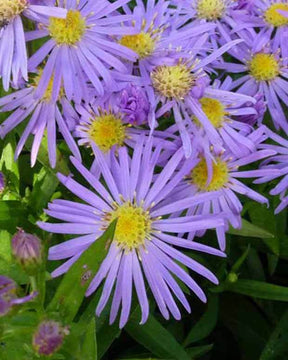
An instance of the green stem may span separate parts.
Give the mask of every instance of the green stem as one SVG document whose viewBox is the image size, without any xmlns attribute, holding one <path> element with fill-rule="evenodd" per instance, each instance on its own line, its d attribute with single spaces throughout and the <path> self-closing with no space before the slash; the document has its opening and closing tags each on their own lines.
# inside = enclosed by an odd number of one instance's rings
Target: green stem
<svg viewBox="0 0 288 360">
<path fill-rule="evenodd" d="M 37 281 L 35 276 L 30 276 L 29 279 L 30 277 L 30 282 L 32 291 L 35 292 L 37 291 Z"/>
</svg>

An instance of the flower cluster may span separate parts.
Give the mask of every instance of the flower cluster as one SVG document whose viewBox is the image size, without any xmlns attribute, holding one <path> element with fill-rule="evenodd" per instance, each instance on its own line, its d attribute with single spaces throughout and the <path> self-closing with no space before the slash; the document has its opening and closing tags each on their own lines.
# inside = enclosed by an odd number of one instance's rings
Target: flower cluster
<svg viewBox="0 0 288 360">
<path fill-rule="evenodd" d="M 288 2 L 279 0 L 135 0 L 98 1 L 90 0 L 48 1 L 41 5 L 31 0 L 2 0 L 0 7 L 0 73 L 5 91 L 11 88 L 11 92 L 0 99 L 0 111 L 8 115 L 0 126 L 0 137 L 4 137 L 15 128 L 20 137 L 14 157 L 19 156 L 30 135 L 34 136 L 31 149 L 31 166 L 35 165 L 41 144 L 47 141 L 50 164 L 53 169 L 57 164 L 57 143 L 64 139 L 72 154 L 70 161 L 86 183 L 69 175 L 58 174 L 58 180 L 74 195 L 69 199 L 56 199 L 49 203 L 46 215 L 57 220 L 37 223 L 40 228 L 49 232 L 70 235 L 71 239 L 50 247 L 49 260 L 66 260 L 52 274 L 53 278 L 64 274 L 107 229 L 113 221 L 117 220 L 113 241 L 107 243 L 108 253 L 86 291 L 87 297 L 104 286 L 95 312 L 99 316 L 111 298 L 110 323 L 114 322 L 118 314 L 121 329 L 128 322 L 134 288 L 143 314 L 140 322 L 144 324 L 149 315 L 148 286 L 163 317 L 180 319 L 179 303 L 190 313 L 190 305 L 180 281 L 205 303 L 207 297 L 193 277 L 194 272 L 214 283 L 218 283 L 216 276 L 193 257 L 196 251 L 225 258 L 226 241 L 225 234 L 230 227 L 241 229 L 242 200 L 247 197 L 259 203 L 268 205 L 268 201 L 254 185 L 283 177 L 270 194 L 282 197 L 279 211 L 288 205 L 288 141 L 284 138 L 288 133 L 287 109 L 288 99 L 288 49 L 285 42 L 288 34 Z M 37 348 L 42 346 L 42 333 L 60 333 L 55 323 L 43 326 L 33 341 Z M 210 229 L 215 230 L 220 249 L 204 244 L 201 238 Z M 23 23 L 24 16 L 30 20 L 34 30 L 24 32 Z M 40 48 L 26 47 L 37 39 L 42 39 Z M 57 348 L 63 339 L 61 335 L 53 346 Z M 283 137 L 274 132 L 282 131 Z M 45 346 L 43 354 L 49 353 Z"/>
</svg>

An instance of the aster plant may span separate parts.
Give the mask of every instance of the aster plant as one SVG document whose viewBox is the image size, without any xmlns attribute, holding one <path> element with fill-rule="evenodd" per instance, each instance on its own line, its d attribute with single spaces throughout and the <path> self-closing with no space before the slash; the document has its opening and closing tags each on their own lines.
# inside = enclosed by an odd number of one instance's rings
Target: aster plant
<svg viewBox="0 0 288 360">
<path fill-rule="evenodd" d="M 204 293 L 194 280 L 174 261 L 176 260 L 215 283 L 219 282 L 210 271 L 178 250 L 171 245 L 204 252 L 218 256 L 225 256 L 220 251 L 198 243 L 190 243 L 178 237 L 173 236 L 173 232 L 180 232 L 184 229 L 202 229 L 213 228 L 223 224 L 222 215 L 207 217 L 193 217 L 181 218 L 161 219 L 166 215 L 185 208 L 190 204 L 203 202 L 207 196 L 182 198 L 175 202 L 161 205 L 161 201 L 170 194 L 181 179 L 181 175 L 185 175 L 191 166 L 186 161 L 177 174 L 174 170 L 183 158 L 183 149 L 178 150 L 168 163 L 166 168 L 152 182 L 155 164 L 160 149 L 153 150 L 151 141 L 145 141 L 143 137 L 135 149 L 134 156 L 130 158 L 125 147 L 119 150 L 119 161 L 114 155 L 112 172 L 108 167 L 101 152 L 95 148 L 102 174 L 106 182 L 107 189 L 75 159 L 71 159 L 77 169 L 95 190 L 89 190 L 72 179 L 59 174 L 60 181 L 72 192 L 86 202 L 86 204 L 61 200 L 57 200 L 50 204 L 46 214 L 66 222 L 62 223 L 37 223 L 41 228 L 47 231 L 82 235 L 51 248 L 49 252 L 49 259 L 69 259 L 51 275 L 58 276 L 66 272 L 79 257 L 84 250 L 99 237 L 113 220 L 118 219 L 113 242 L 109 246 L 109 251 L 98 272 L 88 288 L 86 295 L 92 295 L 105 278 L 103 291 L 95 313 L 100 315 L 108 301 L 115 283 L 115 287 L 110 316 L 110 323 L 114 322 L 121 303 L 120 328 L 124 326 L 128 320 L 131 306 L 133 284 L 134 284 L 142 313 L 141 323 L 146 323 L 149 313 L 149 306 L 143 276 L 144 274 L 161 313 L 167 320 L 170 313 L 178 320 L 181 316 L 173 295 L 179 300 L 186 310 L 190 312 L 190 307 L 184 294 L 172 275 L 173 274 L 184 282 L 202 301 L 207 301 Z M 207 198 L 216 196 L 212 192 Z M 71 212 L 71 206 L 76 210 Z"/>
<path fill-rule="evenodd" d="M 288 124 L 287 46 L 288 0 L 0 0 L 0 358 L 8 360 L 46 358 L 67 360 L 92 359 L 235 359 L 260 360 L 287 359 L 286 331 L 288 292 L 287 288 Z"/>
</svg>

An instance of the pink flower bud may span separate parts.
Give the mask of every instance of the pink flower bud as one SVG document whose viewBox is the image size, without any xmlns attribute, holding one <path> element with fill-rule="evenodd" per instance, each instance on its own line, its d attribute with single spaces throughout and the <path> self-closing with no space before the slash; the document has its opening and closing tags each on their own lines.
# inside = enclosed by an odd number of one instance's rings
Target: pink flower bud
<svg viewBox="0 0 288 360">
<path fill-rule="evenodd" d="M 40 240 L 36 236 L 27 233 L 23 230 L 19 229 L 12 239 L 12 253 L 16 259 L 27 273 L 32 275 L 36 272 L 40 265 L 42 260 L 42 248 Z"/>
</svg>

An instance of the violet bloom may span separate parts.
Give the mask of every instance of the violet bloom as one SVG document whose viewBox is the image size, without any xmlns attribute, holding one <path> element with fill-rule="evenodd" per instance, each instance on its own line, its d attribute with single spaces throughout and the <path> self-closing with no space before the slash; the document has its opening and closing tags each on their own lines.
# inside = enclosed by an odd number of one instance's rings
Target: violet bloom
<svg viewBox="0 0 288 360">
<path fill-rule="evenodd" d="M 214 26 L 214 31 L 209 31 L 209 42 L 213 49 L 217 49 L 219 46 L 219 40 L 222 36 L 222 33 L 231 32 L 231 30 L 237 23 L 235 19 L 239 18 L 242 14 L 245 8 L 239 9 L 239 1 L 231 0 L 172 0 L 171 3 L 179 8 L 178 12 L 179 12 L 178 22 L 181 24 L 192 22 L 195 27 L 209 24 Z"/>
<path fill-rule="evenodd" d="M 287 60 L 288 54 L 288 49 L 286 44 L 288 33 L 288 3 L 284 0 L 253 0 L 252 11 L 246 14 L 241 17 L 241 22 L 237 24 L 236 29 L 251 28 L 260 28 L 256 37 L 256 43 L 262 41 L 263 37 L 273 40 L 272 45 L 272 52 L 276 52 L 279 51 L 283 60 Z"/>
<path fill-rule="evenodd" d="M 115 11 L 130 0 L 118 0 L 111 3 L 106 0 L 96 2 L 92 0 L 77 1 L 67 1 L 59 0 L 59 6 L 68 9 L 67 19 L 58 19 L 51 17 L 40 29 L 27 34 L 28 41 L 41 37 L 50 36 L 49 40 L 30 58 L 28 64 L 31 72 L 47 59 L 47 63 L 44 66 L 43 75 L 36 93 L 38 97 L 43 96 L 52 77 L 54 77 L 53 91 L 57 97 L 59 93 L 61 83 L 63 82 L 64 91 L 69 100 L 73 99 L 77 102 L 87 98 L 89 83 L 93 86 L 98 95 L 104 95 L 104 85 L 111 89 L 115 86 L 115 81 L 110 72 L 111 68 L 125 74 L 128 70 L 124 64 L 125 60 L 135 61 L 137 57 L 135 53 L 113 40 L 114 35 L 124 35 L 133 33 L 133 29 L 123 26 L 123 22 L 131 18 L 129 16 L 121 15 Z"/>
<path fill-rule="evenodd" d="M 247 136 L 253 129 L 251 126 L 240 121 L 241 116 L 257 116 L 257 112 L 253 106 L 255 100 L 249 96 L 229 91 L 232 81 L 228 76 L 222 83 L 217 79 L 212 85 L 205 88 L 202 96 L 199 100 L 200 105 L 202 110 L 219 135 L 222 141 L 224 149 L 234 155 L 239 157 L 255 150 L 255 144 Z M 195 115 L 191 124 L 190 120 L 186 127 L 191 132 L 192 142 L 201 142 L 208 141 L 205 145 L 208 150 L 213 144 L 206 134 L 205 128 Z M 215 148 L 214 151 L 219 152 L 219 149 Z"/>
<path fill-rule="evenodd" d="M 39 324 L 37 331 L 33 334 L 33 346 L 37 354 L 47 356 L 51 355 L 58 351 L 62 345 L 65 337 L 70 333 L 67 327 L 63 327 L 60 323 L 52 320 L 46 320 Z"/>
<path fill-rule="evenodd" d="M 56 124 L 74 156 L 81 158 L 79 150 L 76 143 L 71 134 L 70 131 L 74 130 L 75 125 L 78 120 L 78 116 L 70 103 L 64 95 L 62 90 L 59 99 L 53 100 L 53 78 L 49 83 L 48 87 L 42 97 L 36 97 L 38 83 L 41 81 L 41 74 L 34 77 L 31 85 L 6 96 L 0 99 L 0 112 L 7 112 L 13 111 L 11 115 L 0 125 L 0 137 L 3 138 L 19 124 L 29 117 L 30 117 L 26 127 L 21 136 L 16 148 L 15 157 L 17 159 L 23 148 L 30 134 L 34 134 L 34 139 L 31 151 L 31 167 L 35 164 L 40 146 L 46 129 L 47 131 L 48 149 L 48 153 L 51 166 L 55 168 L 56 162 Z"/>
<path fill-rule="evenodd" d="M 147 89 L 149 101 L 152 107 L 156 112 L 152 124 L 156 123 L 155 117 L 159 118 L 168 111 L 172 111 L 179 131 L 186 157 L 191 156 L 192 150 L 191 141 L 189 133 L 184 123 L 191 123 L 193 116 L 197 117 L 204 129 L 211 143 L 219 149 L 222 145 L 222 141 L 218 133 L 203 111 L 199 102 L 199 98 L 202 97 L 209 82 L 207 75 L 203 69 L 233 46 L 237 44 L 239 40 L 228 43 L 203 59 L 195 57 L 191 57 L 191 52 L 178 52 L 173 64 L 163 64 L 155 67 L 150 76 L 151 86 Z M 200 40 L 205 42 L 205 39 Z"/>
<path fill-rule="evenodd" d="M 145 94 L 140 87 L 136 87 L 132 85 L 128 85 L 124 90 L 112 93 L 108 92 L 104 97 L 97 97 L 88 104 L 76 105 L 76 109 L 80 115 L 79 123 L 76 127 L 74 135 L 78 139 L 78 144 L 92 149 L 96 146 L 103 154 L 108 165 L 112 167 L 111 158 L 111 152 L 117 152 L 121 146 L 127 146 L 133 149 L 139 140 L 143 135 L 149 136 L 150 129 L 138 125 L 147 123 L 148 119 L 148 115 L 146 111 L 148 104 Z M 170 137 L 176 140 L 177 136 L 172 135 L 166 138 L 167 134 L 160 131 L 154 131 L 152 139 L 154 146 L 161 143 L 163 147 L 171 152 L 175 152 L 178 148 L 174 143 L 170 141 Z M 98 164 L 96 153 L 96 157 L 91 170 L 96 176 Z M 139 124 L 131 123 L 131 119 L 137 120 Z M 134 104 L 136 111 L 132 112 L 131 107 L 134 108 Z M 122 98 L 125 97 L 125 102 Z"/>
<path fill-rule="evenodd" d="M 267 36 L 262 36 L 261 41 L 257 38 L 257 34 L 251 30 L 249 39 L 244 42 L 239 44 L 233 49 L 229 50 L 230 54 L 237 60 L 237 63 L 229 62 L 223 62 L 217 65 L 219 67 L 231 73 L 243 73 L 241 77 L 234 82 L 233 87 L 238 92 L 248 95 L 253 96 L 260 93 L 264 98 L 276 129 L 282 128 L 288 134 L 288 124 L 284 109 L 287 109 L 288 97 L 288 70 L 279 54 L 279 51 L 273 52 L 273 44 Z"/>
<path fill-rule="evenodd" d="M 28 80 L 27 65 L 27 56 L 24 30 L 21 17 L 22 15 L 34 21 L 41 22 L 45 22 L 50 15 L 56 18 L 65 18 L 67 13 L 65 9 L 54 7 L 50 7 L 38 5 L 34 5 L 28 0 L 1 0 L 0 5 L 0 77 L 2 79 L 4 90 L 8 91 L 11 78 L 12 77 L 14 87 L 18 87 L 20 79 Z"/>
<path fill-rule="evenodd" d="M 17 286 L 15 282 L 11 279 L 5 276 L 1 275 L 0 276 L 0 316 L 3 316 L 7 314 L 11 310 L 13 306 L 26 303 L 27 302 L 33 299 L 33 298 L 38 295 L 35 292 L 31 294 L 21 298 L 18 298 L 16 294 Z"/>
<path fill-rule="evenodd" d="M 264 197 L 239 180 L 240 179 L 258 179 L 270 175 L 276 172 L 266 169 L 244 170 L 238 168 L 251 164 L 276 154 L 275 149 L 258 149 L 261 144 L 267 139 L 266 131 L 266 127 L 262 126 L 247 136 L 255 145 L 255 150 L 249 154 L 245 154 L 237 157 L 228 151 L 221 154 L 215 154 L 212 159 L 205 153 L 205 149 L 201 150 L 202 139 L 198 145 L 199 155 L 198 163 L 192 169 L 189 175 L 185 177 L 184 182 L 180 183 L 173 193 L 173 200 L 177 201 L 178 197 L 183 198 L 192 196 L 198 194 L 208 194 L 212 191 L 217 191 L 219 195 L 215 198 L 209 199 L 201 204 L 189 206 L 186 216 L 190 216 L 194 215 L 205 216 L 212 214 L 216 215 L 223 212 L 227 217 L 224 225 L 216 228 L 217 239 L 221 250 L 224 251 L 226 246 L 225 233 L 229 229 L 229 224 L 238 229 L 242 226 L 241 216 L 242 206 L 237 194 L 248 196 L 247 197 L 263 204 L 268 204 L 268 200 Z M 207 230 L 203 230 L 197 231 L 189 231 L 188 239 L 193 240 L 195 236 L 203 236 Z"/>
<path fill-rule="evenodd" d="M 269 172 L 268 174 L 257 181 L 258 184 L 268 182 L 268 183 L 276 179 L 280 178 L 279 182 L 270 192 L 271 195 L 279 195 L 281 201 L 279 205 L 275 210 L 275 214 L 277 214 L 287 207 L 288 203 L 288 196 L 287 192 L 288 188 L 288 140 L 281 137 L 273 132 L 267 128 L 266 131 L 269 137 L 273 142 L 272 144 L 263 144 L 261 148 L 272 151 L 275 151 L 275 155 L 270 157 L 262 163 L 261 168 Z"/>
<path fill-rule="evenodd" d="M 145 323 L 149 315 L 149 304 L 144 281 L 145 276 L 160 310 L 165 319 L 169 319 L 169 312 L 178 320 L 181 316 L 175 298 L 190 312 L 190 306 L 175 277 L 184 282 L 202 301 L 207 301 L 204 293 L 192 278 L 178 263 L 182 264 L 216 284 L 219 282 L 210 270 L 175 248 L 189 249 L 224 257 L 222 252 L 196 242 L 190 242 L 174 235 L 175 232 L 192 231 L 214 228 L 224 224 L 222 214 L 215 216 L 195 216 L 167 218 L 167 215 L 214 198 L 217 194 L 212 193 L 180 198 L 177 202 L 169 202 L 170 195 L 181 180 L 191 169 L 192 163 L 186 161 L 179 167 L 183 159 L 183 149 L 178 150 L 160 173 L 155 174 L 155 165 L 160 154 L 161 148 L 152 149 L 152 141 L 145 142 L 143 137 L 135 147 L 132 158 L 128 154 L 127 148 L 123 147 L 119 149 L 118 156 L 113 155 L 113 166 L 110 171 L 101 152 L 95 149 L 105 186 L 95 177 L 76 159 L 72 157 L 72 162 L 91 187 L 91 190 L 81 185 L 70 176 L 58 175 L 59 180 L 76 196 L 80 198 L 84 203 L 62 200 L 54 200 L 48 207 L 46 214 L 64 222 L 58 223 L 37 223 L 42 229 L 53 233 L 76 234 L 75 238 L 50 248 L 49 255 L 50 260 L 70 259 L 52 273 L 54 277 L 64 274 L 81 255 L 105 230 L 114 219 L 118 219 L 113 242 L 107 245 L 108 253 L 85 294 L 88 296 L 95 292 L 104 280 L 103 291 L 95 312 L 99 316 L 111 296 L 113 297 L 110 318 L 111 324 L 115 320 L 121 304 L 120 327 L 124 326 L 128 320 L 131 307 L 133 285 L 134 285 L 142 312 L 141 324 Z M 112 296 L 114 285 L 116 290 Z"/>
<path fill-rule="evenodd" d="M 199 36 L 214 29 L 215 26 L 208 24 L 197 24 L 197 27 L 192 24 L 181 28 L 182 24 L 178 26 L 176 24 L 179 18 L 179 2 L 176 7 L 171 7 L 171 2 L 166 0 L 150 1 L 136 0 L 136 5 L 132 12 L 128 6 L 124 6 L 125 13 L 133 16 L 128 24 L 135 29 L 135 34 L 122 36 L 119 40 L 119 43 L 134 51 L 138 56 L 137 63 L 130 63 L 131 71 L 135 74 L 140 74 L 143 78 L 147 77 L 154 67 L 162 64 L 164 59 L 169 60 L 171 50 L 178 48 L 184 41 L 195 42 Z"/>
<path fill-rule="evenodd" d="M 183 24 L 177 24 L 179 18 L 178 3 L 176 7 L 171 7 L 171 2 L 165 0 L 145 2 L 141 0 L 136 0 L 136 6 L 132 12 L 127 5 L 124 8 L 126 14 L 133 15 L 132 19 L 128 24 L 134 28 L 136 33 L 132 35 L 126 35 L 119 38 L 119 43 L 136 52 L 138 56 L 137 62 L 130 62 L 130 73 L 136 75 L 140 75 L 145 85 L 149 100 L 151 102 L 149 86 L 151 82 L 150 75 L 154 68 L 165 64 L 173 65 L 179 58 L 175 52 L 177 53 L 179 49 L 184 48 L 190 50 L 194 47 L 197 49 L 197 53 L 201 53 L 205 57 L 209 49 L 206 49 L 207 38 L 206 33 L 213 30 L 216 26 L 209 24 L 204 24 L 195 26 L 191 22 L 182 27 Z M 149 125 L 152 130 L 157 126 L 154 108 L 150 108 L 150 111 L 148 119 Z"/>
</svg>

